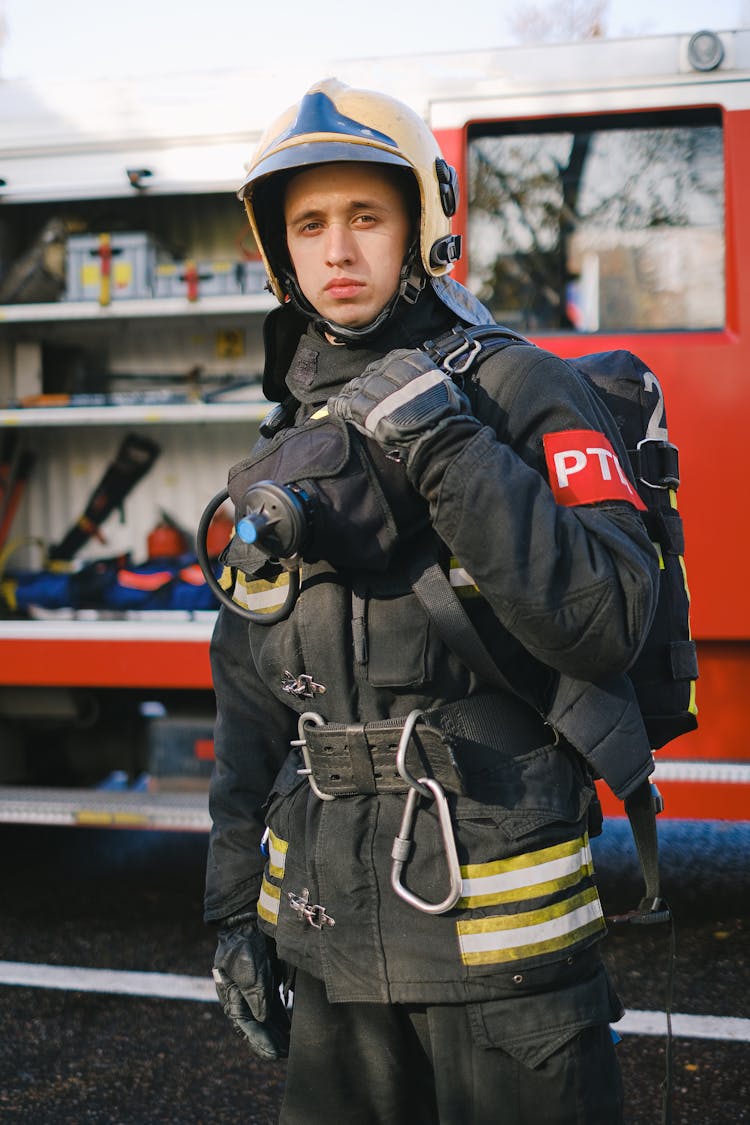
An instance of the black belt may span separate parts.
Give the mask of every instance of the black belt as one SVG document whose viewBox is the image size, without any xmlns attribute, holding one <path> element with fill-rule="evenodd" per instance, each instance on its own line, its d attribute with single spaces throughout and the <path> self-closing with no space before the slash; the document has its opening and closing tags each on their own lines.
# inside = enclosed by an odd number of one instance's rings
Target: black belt
<svg viewBox="0 0 750 1125">
<path fill-rule="evenodd" d="M 414 778 L 429 777 L 437 781 L 446 792 L 460 794 L 464 792 L 462 764 L 471 767 L 472 747 L 496 749 L 500 753 L 517 755 L 553 741 L 550 729 L 541 717 L 516 697 L 494 693 L 472 697 L 426 712 L 415 727 L 406 754 L 406 767 Z M 332 796 L 405 792 L 410 786 L 396 769 L 396 754 L 405 719 L 396 718 L 364 724 L 306 723 L 304 729 L 308 765 L 320 793 Z"/>
</svg>

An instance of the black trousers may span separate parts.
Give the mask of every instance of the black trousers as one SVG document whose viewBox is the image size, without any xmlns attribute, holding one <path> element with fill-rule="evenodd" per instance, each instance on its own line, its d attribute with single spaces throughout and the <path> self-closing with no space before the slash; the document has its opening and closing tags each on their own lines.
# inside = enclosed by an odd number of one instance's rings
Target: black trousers
<svg viewBox="0 0 750 1125">
<path fill-rule="evenodd" d="M 475 1045 L 472 1029 L 471 1005 L 430 1005 L 328 1004 L 323 983 L 298 970 L 295 981 L 291 1045 L 280 1125 L 493 1125 L 622 1125 L 622 1084 L 609 1026 L 603 1023 L 585 1028 L 533 1069 L 501 1049 Z"/>
</svg>

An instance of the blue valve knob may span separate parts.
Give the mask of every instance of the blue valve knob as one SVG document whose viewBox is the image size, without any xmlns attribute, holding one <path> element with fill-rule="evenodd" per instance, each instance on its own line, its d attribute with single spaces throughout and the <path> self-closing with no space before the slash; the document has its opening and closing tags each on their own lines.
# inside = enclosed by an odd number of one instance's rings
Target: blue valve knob
<svg viewBox="0 0 750 1125">
<path fill-rule="evenodd" d="M 258 535 L 257 518 L 249 517 L 245 516 L 237 522 L 237 535 L 246 543 L 251 544 L 257 541 Z"/>
</svg>

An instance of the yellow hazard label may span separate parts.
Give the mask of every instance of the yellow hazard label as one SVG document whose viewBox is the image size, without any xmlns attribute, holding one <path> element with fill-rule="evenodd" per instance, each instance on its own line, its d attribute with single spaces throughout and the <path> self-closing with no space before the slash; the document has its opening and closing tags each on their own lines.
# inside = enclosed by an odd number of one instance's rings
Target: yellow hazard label
<svg viewBox="0 0 750 1125">
<path fill-rule="evenodd" d="M 217 358 L 239 358 L 245 355 L 245 336 L 243 331 L 239 329 L 224 329 L 216 332 L 215 347 Z"/>
<path fill-rule="evenodd" d="M 147 815 L 132 812 L 114 812 L 99 810 L 92 810 L 82 809 L 75 812 L 75 820 L 77 824 L 84 826 L 124 826 L 140 827 L 147 826 L 149 822 Z"/>
</svg>

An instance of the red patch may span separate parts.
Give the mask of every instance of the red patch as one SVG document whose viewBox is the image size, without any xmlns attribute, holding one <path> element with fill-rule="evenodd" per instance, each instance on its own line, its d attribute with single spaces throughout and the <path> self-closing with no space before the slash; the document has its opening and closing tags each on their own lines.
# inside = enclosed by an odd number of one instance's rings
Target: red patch
<svg viewBox="0 0 750 1125">
<path fill-rule="evenodd" d="M 544 435 L 544 447 L 551 488 L 557 502 L 565 507 L 614 500 L 628 501 L 640 510 L 646 510 L 646 506 L 627 477 L 610 442 L 604 434 L 587 430 L 570 430 Z"/>
</svg>

